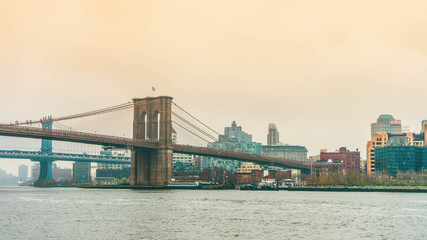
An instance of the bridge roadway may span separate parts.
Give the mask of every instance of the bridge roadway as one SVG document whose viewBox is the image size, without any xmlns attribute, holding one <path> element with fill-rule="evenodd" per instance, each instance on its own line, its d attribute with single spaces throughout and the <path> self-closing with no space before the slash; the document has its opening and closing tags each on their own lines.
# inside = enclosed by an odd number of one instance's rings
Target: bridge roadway
<svg viewBox="0 0 427 240">
<path fill-rule="evenodd" d="M 197 147 L 186 145 L 174 144 L 174 152 L 179 153 L 192 154 L 220 158 L 236 160 L 248 162 L 253 162 L 257 164 L 261 164 L 262 165 L 268 163 L 272 163 L 275 165 L 282 165 L 280 166 L 290 167 L 298 169 L 304 169 L 302 170 L 310 169 L 310 165 L 308 163 L 300 161 L 271 157 L 254 154 L 243 153 L 211 148 L 207 147 Z"/>
<path fill-rule="evenodd" d="M 130 157 L 121 157 L 98 155 L 79 154 L 59 153 L 45 153 L 34 151 L 5 150 L 0 150 L 0 158 L 19 159 L 30 159 L 33 161 L 37 161 L 41 160 L 46 161 L 69 161 L 92 162 L 103 163 L 116 164 L 131 164 Z"/>
<path fill-rule="evenodd" d="M 46 129 L 30 127 L 25 127 L 8 124 L 0 124 L 0 135 L 5 136 L 19 137 L 54 140 L 98 145 L 122 147 L 131 147 L 151 149 L 156 149 L 158 146 L 157 141 L 149 140 L 143 140 L 88 133 L 51 129 Z M 205 147 L 197 147 L 185 145 L 173 144 L 173 150 L 174 152 L 229 159 L 243 161 L 247 161 L 262 164 L 268 164 L 272 163 L 276 165 L 304 170 L 305 173 L 310 169 L 310 165 L 308 163 L 294 160 L 270 157 L 253 154 L 216 149 Z"/>
</svg>

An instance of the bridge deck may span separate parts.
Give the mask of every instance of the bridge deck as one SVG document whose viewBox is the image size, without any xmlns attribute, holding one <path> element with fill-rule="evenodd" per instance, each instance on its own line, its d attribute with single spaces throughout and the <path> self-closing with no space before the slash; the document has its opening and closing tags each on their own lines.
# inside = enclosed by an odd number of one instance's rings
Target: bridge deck
<svg viewBox="0 0 427 240">
<path fill-rule="evenodd" d="M 43 129 L 41 128 L 27 127 L 5 124 L 0 124 L 0 135 L 6 136 L 45 139 L 73 142 L 98 145 L 124 147 L 133 147 L 151 149 L 155 149 L 159 146 L 156 141 L 134 139 L 87 133 L 61 130 Z M 221 158 L 234 160 L 254 162 L 260 164 L 266 164 L 273 163 L 283 166 L 306 170 L 310 169 L 310 165 L 308 163 L 294 160 L 270 157 L 253 154 L 216 149 L 205 147 L 196 147 L 192 146 L 175 144 L 173 147 L 174 152 Z"/>
<path fill-rule="evenodd" d="M 134 139 L 97 134 L 86 133 L 73 131 L 50 129 L 46 129 L 30 127 L 26 127 L 6 124 L 0 124 L 0 135 L 6 136 L 19 137 L 54 140 L 98 145 L 111 146 L 124 147 L 131 146 L 136 147 L 156 149 L 157 147 L 157 142 L 155 141 Z"/>
<path fill-rule="evenodd" d="M 205 147 L 199 147 L 184 145 L 174 144 L 174 152 L 180 153 L 191 154 L 213 157 L 228 159 L 243 161 L 253 162 L 259 164 L 273 163 L 275 164 L 282 165 L 299 169 L 310 169 L 310 165 L 308 163 L 300 161 L 271 157 L 254 154 L 250 154 L 241 152 L 236 152 L 224 150 L 216 149 Z"/>
</svg>

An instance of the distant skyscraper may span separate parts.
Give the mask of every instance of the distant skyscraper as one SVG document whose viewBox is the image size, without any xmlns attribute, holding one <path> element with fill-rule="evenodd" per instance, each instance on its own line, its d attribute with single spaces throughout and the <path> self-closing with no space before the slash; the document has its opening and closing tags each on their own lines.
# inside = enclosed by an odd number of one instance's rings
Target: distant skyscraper
<svg viewBox="0 0 427 240">
<path fill-rule="evenodd" d="M 252 142 L 252 135 L 247 133 L 243 131 L 241 126 L 237 126 L 236 122 L 232 121 L 231 127 L 224 127 L 224 135 L 219 135 L 219 141 L 215 142 L 209 144 L 210 147 L 217 149 L 222 149 L 232 151 L 237 151 L 255 154 L 261 154 L 261 143 Z M 208 157 L 203 157 L 203 168 L 210 168 L 214 166 L 223 168 L 235 174 L 237 168 L 239 168 L 241 163 L 240 161 L 223 159 Z"/>
<path fill-rule="evenodd" d="M 237 126 L 236 122 L 234 120 L 231 125 L 231 127 L 225 127 L 224 130 L 224 135 L 220 135 L 220 141 L 231 142 L 229 141 L 243 143 L 241 142 L 247 143 L 251 143 L 252 141 L 252 135 L 247 133 L 243 131 L 241 126 Z"/>
<path fill-rule="evenodd" d="M 422 123 L 422 132 L 421 132 L 424 136 L 424 146 L 427 146 L 427 120 L 423 120 Z"/>
<path fill-rule="evenodd" d="M 270 123 L 268 127 L 267 144 L 268 145 L 275 145 L 279 144 L 279 134 L 278 130 L 275 125 L 274 123 Z"/>
<path fill-rule="evenodd" d="M 392 115 L 384 114 L 379 116 L 376 123 L 372 123 L 371 126 L 371 137 L 373 137 L 376 133 L 380 133 L 385 132 L 391 134 L 399 134 L 402 132 L 402 128 L 401 121 L 399 120 L 395 120 Z"/>
<path fill-rule="evenodd" d="M 18 176 L 20 181 L 26 181 L 28 178 L 28 166 L 26 165 L 20 165 L 18 169 Z"/>
<path fill-rule="evenodd" d="M 421 131 L 422 133 L 425 132 L 425 129 L 427 125 L 427 120 L 423 120 L 422 122 Z"/>
</svg>

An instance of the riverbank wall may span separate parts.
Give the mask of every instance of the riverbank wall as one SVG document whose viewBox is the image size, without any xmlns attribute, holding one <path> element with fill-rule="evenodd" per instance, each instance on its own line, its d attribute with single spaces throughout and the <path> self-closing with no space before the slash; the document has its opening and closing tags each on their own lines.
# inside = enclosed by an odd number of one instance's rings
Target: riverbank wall
<svg viewBox="0 0 427 240">
<path fill-rule="evenodd" d="M 327 191 L 334 192 L 404 192 L 423 193 L 427 193 L 427 188 L 423 187 L 379 187 L 375 186 L 357 187 L 332 187 L 312 186 L 306 186 L 302 187 L 294 187 L 288 188 L 288 191 L 322 191 L 329 192 Z"/>
</svg>

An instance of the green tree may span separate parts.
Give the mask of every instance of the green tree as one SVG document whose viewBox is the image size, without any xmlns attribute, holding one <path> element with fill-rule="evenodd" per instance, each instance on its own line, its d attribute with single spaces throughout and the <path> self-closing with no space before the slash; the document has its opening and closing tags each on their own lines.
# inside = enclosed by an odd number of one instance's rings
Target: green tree
<svg viewBox="0 0 427 240">
<path fill-rule="evenodd" d="M 125 177 L 124 177 L 120 180 L 120 184 L 124 185 L 129 184 L 128 179 Z"/>
</svg>

